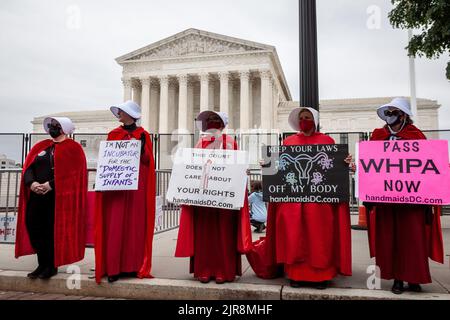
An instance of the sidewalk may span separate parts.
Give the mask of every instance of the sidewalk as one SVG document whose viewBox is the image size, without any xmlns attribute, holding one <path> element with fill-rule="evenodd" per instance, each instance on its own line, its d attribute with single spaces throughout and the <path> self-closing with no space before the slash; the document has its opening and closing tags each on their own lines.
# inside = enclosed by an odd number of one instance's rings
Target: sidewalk
<svg viewBox="0 0 450 320">
<path fill-rule="evenodd" d="M 368 266 L 374 263 L 369 254 L 366 231 L 352 231 L 353 277 L 347 277 L 339 276 L 332 281 L 329 288 L 323 291 L 312 288 L 304 287 L 296 289 L 290 287 L 288 280 L 282 278 L 269 280 L 260 279 L 255 276 L 246 259 L 243 256 L 243 275 L 233 283 L 218 285 L 213 282 L 205 285 L 193 280 L 192 275 L 188 273 L 189 267 L 189 258 L 173 258 L 178 229 L 156 235 L 154 240 L 153 261 L 153 269 L 152 273 L 155 279 L 124 279 L 112 284 L 107 283 L 106 278 L 100 287 L 92 279 L 94 263 L 94 253 L 92 248 L 87 249 L 85 259 L 77 264 L 81 269 L 82 275 L 81 290 L 69 290 L 66 285 L 66 281 L 69 276 L 66 272 L 66 267 L 60 268 L 60 274 L 49 281 L 35 280 L 29 280 L 25 275 L 36 267 L 36 256 L 29 256 L 14 260 L 14 245 L 0 244 L 0 291 L 28 291 L 44 293 L 120 298 L 161 299 L 443 299 L 450 300 L 450 265 L 449 261 L 450 247 L 450 217 L 446 215 L 443 219 L 443 227 L 445 255 L 445 263 L 441 265 L 430 261 L 433 284 L 423 285 L 423 293 L 405 293 L 398 296 L 390 293 L 391 281 L 382 281 L 380 290 L 367 290 L 366 281 L 369 276 L 366 272 Z M 261 234 L 253 234 L 255 240 Z M 352 221 L 358 218 L 352 216 Z"/>
</svg>

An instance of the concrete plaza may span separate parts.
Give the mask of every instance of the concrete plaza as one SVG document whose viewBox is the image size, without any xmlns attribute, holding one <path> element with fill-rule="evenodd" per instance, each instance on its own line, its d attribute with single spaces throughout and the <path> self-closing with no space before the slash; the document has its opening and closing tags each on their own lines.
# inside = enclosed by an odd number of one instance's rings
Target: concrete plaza
<svg viewBox="0 0 450 320">
<path fill-rule="evenodd" d="M 29 256 L 18 259 L 14 259 L 14 245 L 6 244 L 0 245 L 0 291 L 14 291 L 59 294 L 74 296 L 91 296 L 117 298 L 158 299 L 443 299 L 450 300 L 450 216 L 442 217 L 445 253 L 445 263 L 441 265 L 430 261 L 433 284 L 423 285 L 423 293 L 405 293 L 401 295 L 395 295 L 390 292 L 392 282 L 382 280 L 380 290 L 368 290 L 366 283 L 368 278 L 367 267 L 374 264 L 374 260 L 370 258 L 366 231 L 352 231 L 352 247 L 353 277 L 339 276 L 333 280 L 327 290 L 318 290 L 312 287 L 291 288 L 287 279 L 281 278 L 269 280 L 258 279 L 243 256 L 243 275 L 234 282 L 218 285 L 213 282 L 202 284 L 194 280 L 189 271 L 189 258 L 174 258 L 174 253 L 178 229 L 156 235 L 154 239 L 153 264 L 152 272 L 154 279 L 122 279 L 110 285 L 105 278 L 101 285 L 96 285 L 93 279 L 94 255 L 93 249 L 87 249 L 85 259 L 77 264 L 81 270 L 81 290 L 70 290 L 66 284 L 69 276 L 66 272 L 67 267 L 60 268 L 60 273 L 49 281 L 37 280 L 29 280 L 25 275 L 36 267 L 36 256 Z M 352 216 L 352 221 L 356 223 L 357 216 Z M 255 239 L 262 235 L 253 233 Z"/>
</svg>

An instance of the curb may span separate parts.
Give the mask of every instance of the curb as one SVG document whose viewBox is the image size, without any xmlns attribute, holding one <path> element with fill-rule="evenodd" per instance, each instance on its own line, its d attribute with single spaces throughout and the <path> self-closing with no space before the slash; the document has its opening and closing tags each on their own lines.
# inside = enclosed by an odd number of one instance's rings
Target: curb
<svg viewBox="0 0 450 320">
<path fill-rule="evenodd" d="M 279 285 L 247 284 L 236 282 L 219 285 L 214 283 L 203 284 L 197 281 L 189 280 L 159 279 L 126 279 L 113 283 L 109 283 L 105 280 L 98 286 L 93 279 L 89 279 L 87 275 L 80 275 L 80 289 L 70 289 L 67 285 L 76 276 L 61 273 L 49 280 L 32 280 L 27 278 L 27 272 L 19 271 L 0 271 L 0 290 L 85 296 L 150 300 L 450 300 L 450 294 L 426 293 L 414 293 L 406 292 L 401 295 L 394 295 L 390 291 L 380 290 L 331 288 L 320 290 L 309 288 L 295 288 Z"/>
</svg>

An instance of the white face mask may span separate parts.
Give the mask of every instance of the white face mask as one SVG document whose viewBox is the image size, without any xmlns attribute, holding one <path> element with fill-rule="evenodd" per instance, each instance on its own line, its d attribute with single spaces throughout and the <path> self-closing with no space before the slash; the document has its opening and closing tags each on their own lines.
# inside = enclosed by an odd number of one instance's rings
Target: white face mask
<svg viewBox="0 0 450 320">
<path fill-rule="evenodd" d="M 393 115 L 386 118 L 386 123 L 389 125 L 393 125 L 398 123 L 399 117 L 398 115 Z"/>
</svg>

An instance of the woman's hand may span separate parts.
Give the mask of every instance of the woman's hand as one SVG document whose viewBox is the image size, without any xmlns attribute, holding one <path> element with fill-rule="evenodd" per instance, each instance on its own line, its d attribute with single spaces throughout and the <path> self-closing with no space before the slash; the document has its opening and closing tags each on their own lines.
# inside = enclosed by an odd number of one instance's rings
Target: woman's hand
<svg viewBox="0 0 450 320">
<path fill-rule="evenodd" d="M 30 187 L 30 190 L 35 193 L 40 195 L 44 194 L 44 189 L 41 184 L 37 182 L 33 182 Z"/>
<path fill-rule="evenodd" d="M 352 155 L 350 154 L 344 159 L 344 163 L 345 162 L 350 165 L 352 161 Z"/>
<path fill-rule="evenodd" d="M 348 164 L 350 169 L 352 172 L 356 172 L 356 166 L 354 162 L 352 161 L 353 159 L 351 154 L 349 154 L 344 160 L 344 162 Z"/>
<path fill-rule="evenodd" d="M 44 195 L 49 192 L 53 190 L 51 187 L 49 182 L 45 182 L 44 184 L 41 184 L 41 187 L 43 191 L 42 194 Z"/>
</svg>

